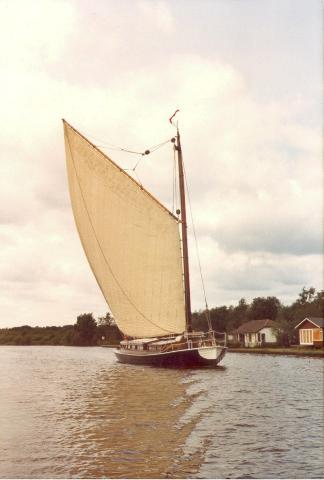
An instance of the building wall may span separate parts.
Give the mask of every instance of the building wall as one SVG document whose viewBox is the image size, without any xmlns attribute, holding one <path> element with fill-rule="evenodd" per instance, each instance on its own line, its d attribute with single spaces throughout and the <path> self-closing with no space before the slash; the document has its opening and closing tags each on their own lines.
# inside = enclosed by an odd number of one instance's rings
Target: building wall
<svg viewBox="0 0 324 480">
<path fill-rule="evenodd" d="M 277 341 L 276 335 L 271 327 L 265 327 L 258 332 L 256 333 L 249 333 L 244 335 L 244 345 L 248 347 L 260 346 L 264 343 L 276 343 Z"/>
<path fill-rule="evenodd" d="M 244 334 L 244 346 L 245 346 L 249 347 L 254 346 L 258 344 L 257 342 L 257 338 L 255 333 L 248 333 Z"/>
<path fill-rule="evenodd" d="M 317 327 L 313 324 L 315 323 L 313 323 L 307 320 L 303 322 L 300 326 L 301 329 L 313 329 Z"/>
<path fill-rule="evenodd" d="M 269 328 L 269 327 L 261 330 L 260 333 L 265 333 L 266 337 L 265 338 L 265 342 L 268 343 L 275 343 L 277 342 L 277 338 L 275 332 L 273 328 Z"/>
<path fill-rule="evenodd" d="M 321 346 L 323 343 L 323 329 L 321 328 L 314 328 L 314 325 L 309 322 L 305 322 L 304 324 L 303 322 L 302 328 L 299 328 L 299 341 L 300 345 L 314 345 Z"/>
<path fill-rule="evenodd" d="M 314 343 L 316 341 L 322 341 L 323 339 L 323 329 L 317 328 L 319 329 L 313 329 L 313 339 Z"/>
</svg>

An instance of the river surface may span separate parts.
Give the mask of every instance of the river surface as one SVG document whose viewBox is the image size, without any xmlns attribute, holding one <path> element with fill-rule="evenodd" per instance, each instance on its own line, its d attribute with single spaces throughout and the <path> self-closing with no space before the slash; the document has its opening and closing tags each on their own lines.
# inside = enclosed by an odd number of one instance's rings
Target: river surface
<svg viewBox="0 0 324 480">
<path fill-rule="evenodd" d="M 323 372 L 323 359 L 300 357 L 228 353 L 221 366 L 213 369 L 167 369 L 117 364 L 112 349 L 95 347 L 91 348 L 34 346 L 2 347 L 0 352 L 0 478 L 292 478 L 324 478 Z"/>
</svg>

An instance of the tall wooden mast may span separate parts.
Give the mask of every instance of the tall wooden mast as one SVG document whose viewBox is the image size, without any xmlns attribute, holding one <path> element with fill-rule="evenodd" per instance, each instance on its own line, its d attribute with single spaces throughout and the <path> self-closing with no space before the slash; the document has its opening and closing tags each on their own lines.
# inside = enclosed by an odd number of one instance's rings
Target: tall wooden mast
<svg viewBox="0 0 324 480">
<path fill-rule="evenodd" d="M 187 332 L 192 332 L 191 304 L 190 291 L 189 263 L 188 252 L 187 228 L 186 209 L 185 188 L 184 173 L 180 135 L 178 128 L 177 127 L 176 146 L 175 146 L 177 153 L 178 159 L 179 181 L 180 200 L 181 210 L 182 243 L 183 262 L 184 274 L 185 305 L 186 328 Z"/>
</svg>

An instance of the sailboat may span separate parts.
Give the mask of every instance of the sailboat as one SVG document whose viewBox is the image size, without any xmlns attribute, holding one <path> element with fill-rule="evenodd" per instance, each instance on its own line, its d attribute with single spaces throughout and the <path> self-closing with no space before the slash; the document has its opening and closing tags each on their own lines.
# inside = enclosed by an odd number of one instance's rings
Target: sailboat
<svg viewBox="0 0 324 480">
<path fill-rule="evenodd" d="M 63 120 L 68 179 L 72 207 L 81 242 L 92 271 L 124 338 L 115 352 L 118 361 L 124 363 L 164 366 L 189 367 L 209 365 L 215 366 L 225 357 L 226 345 L 217 341 L 215 333 L 211 328 L 206 332 L 193 331 L 191 309 L 187 230 L 185 184 L 182 152 L 178 125 L 176 136 L 170 140 L 177 155 L 180 201 L 180 211 L 175 215 L 161 203 L 138 182 L 70 124 Z"/>
</svg>

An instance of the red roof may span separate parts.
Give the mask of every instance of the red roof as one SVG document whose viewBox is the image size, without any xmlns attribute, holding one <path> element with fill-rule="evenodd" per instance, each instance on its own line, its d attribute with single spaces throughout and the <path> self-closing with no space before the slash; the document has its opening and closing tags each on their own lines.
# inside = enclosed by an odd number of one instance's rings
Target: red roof
<svg viewBox="0 0 324 480">
<path fill-rule="evenodd" d="M 278 326 L 273 320 L 269 319 L 262 319 L 260 320 L 252 320 L 247 322 L 243 324 L 231 333 L 239 333 L 243 334 L 248 333 L 256 333 L 260 331 L 262 329 L 266 327 L 275 328 L 279 327 Z"/>
</svg>

